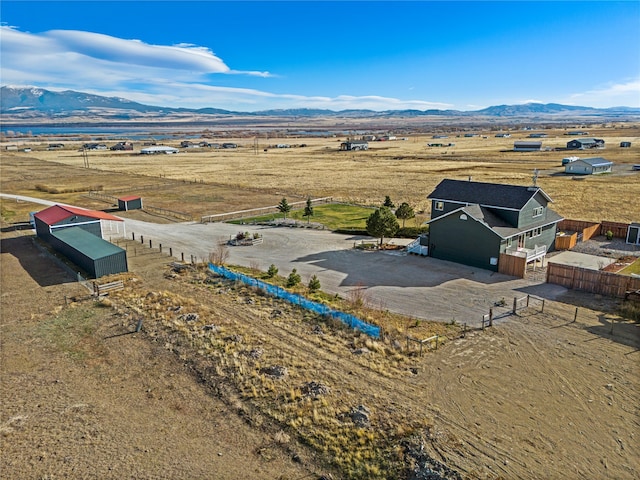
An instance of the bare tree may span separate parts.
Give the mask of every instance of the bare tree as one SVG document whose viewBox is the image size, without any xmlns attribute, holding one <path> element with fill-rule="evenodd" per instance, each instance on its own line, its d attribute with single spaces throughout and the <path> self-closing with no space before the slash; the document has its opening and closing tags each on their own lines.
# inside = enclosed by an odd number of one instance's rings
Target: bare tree
<svg viewBox="0 0 640 480">
<path fill-rule="evenodd" d="M 215 265 L 221 266 L 225 264 L 228 260 L 230 253 L 228 249 L 226 240 L 221 236 L 216 243 L 213 250 L 209 254 L 209 262 Z"/>
</svg>

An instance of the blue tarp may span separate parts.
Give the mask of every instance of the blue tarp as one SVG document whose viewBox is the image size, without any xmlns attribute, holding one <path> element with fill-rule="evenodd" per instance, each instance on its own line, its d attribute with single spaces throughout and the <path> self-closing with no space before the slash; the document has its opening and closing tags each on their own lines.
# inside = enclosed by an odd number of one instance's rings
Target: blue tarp
<svg viewBox="0 0 640 480">
<path fill-rule="evenodd" d="M 285 300 L 290 303 L 319 314 L 332 317 L 341 321 L 352 328 L 356 329 L 372 337 L 376 338 L 380 338 L 380 327 L 369 324 L 350 314 L 338 311 L 320 303 L 312 301 L 300 295 L 292 293 L 280 287 L 273 285 L 267 283 L 240 273 L 233 272 L 223 267 L 209 264 L 210 270 L 217 274 L 233 281 L 241 281 L 247 285 L 259 288 L 274 297 Z"/>
</svg>

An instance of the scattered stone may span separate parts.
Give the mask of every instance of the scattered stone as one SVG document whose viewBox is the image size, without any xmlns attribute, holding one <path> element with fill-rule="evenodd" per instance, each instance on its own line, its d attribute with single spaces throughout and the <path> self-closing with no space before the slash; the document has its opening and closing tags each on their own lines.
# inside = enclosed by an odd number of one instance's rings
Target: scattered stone
<svg viewBox="0 0 640 480">
<path fill-rule="evenodd" d="M 194 322 L 198 320 L 200 316 L 196 313 L 187 313 L 179 316 L 178 319 L 183 320 L 189 322 Z"/>
<path fill-rule="evenodd" d="M 208 331 L 212 333 L 216 333 L 220 330 L 219 329 L 216 325 L 212 324 L 208 324 L 210 325 L 205 325 L 201 328 L 205 331 Z"/>
<path fill-rule="evenodd" d="M 321 326 L 319 325 L 314 325 L 312 329 L 312 333 L 315 334 L 320 335 L 324 335 L 324 332 Z"/>
<path fill-rule="evenodd" d="M 609 384 L 605 385 L 605 388 L 611 391 L 613 391 L 613 388 L 614 390 L 613 384 Z"/>
<path fill-rule="evenodd" d="M 417 375 L 419 371 L 418 368 L 414 367 L 410 367 L 409 370 L 412 374 Z"/>
<path fill-rule="evenodd" d="M 245 299 L 245 303 L 247 304 L 251 304 L 251 305 L 255 304 L 255 299 L 251 297 L 246 297 Z"/>
<path fill-rule="evenodd" d="M 363 348 L 354 349 L 353 354 L 358 355 L 363 355 L 370 354 L 371 352 L 370 350 L 365 347 L 361 347 Z"/>
<path fill-rule="evenodd" d="M 359 405 L 358 407 L 352 407 L 348 416 L 353 421 L 356 426 L 361 427 L 366 427 L 370 426 L 370 418 L 371 412 L 367 407 L 363 405 Z"/>
<path fill-rule="evenodd" d="M 238 334 L 233 334 L 235 335 L 231 335 L 224 338 L 225 341 L 236 343 L 242 343 L 243 341 L 243 336 Z"/>
<path fill-rule="evenodd" d="M 170 311 L 177 313 L 181 311 L 183 307 L 181 306 L 169 306 L 167 310 Z"/>
<path fill-rule="evenodd" d="M 312 381 L 305 384 L 301 387 L 301 391 L 303 395 L 307 396 L 316 397 L 327 394 L 331 391 L 326 385 L 313 381 Z"/>
<path fill-rule="evenodd" d="M 263 349 L 259 348 L 255 348 L 247 352 L 246 353 L 247 356 L 252 359 L 256 360 L 260 358 L 263 354 L 264 353 Z"/>
<path fill-rule="evenodd" d="M 278 309 L 273 309 L 271 313 L 271 317 L 274 318 L 280 317 L 284 314 L 283 313 L 282 311 Z"/>
<path fill-rule="evenodd" d="M 277 379 L 284 378 L 287 374 L 287 368 L 279 365 L 273 365 L 275 366 L 264 367 L 259 371 L 264 374 L 272 377 Z"/>
</svg>

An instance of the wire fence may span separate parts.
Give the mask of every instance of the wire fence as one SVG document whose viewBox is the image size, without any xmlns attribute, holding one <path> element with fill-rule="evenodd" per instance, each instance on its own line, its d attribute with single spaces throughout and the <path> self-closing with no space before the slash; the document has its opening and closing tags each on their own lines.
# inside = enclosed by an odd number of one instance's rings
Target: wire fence
<svg viewBox="0 0 640 480">
<path fill-rule="evenodd" d="M 310 300 L 300 295 L 292 293 L 280 287 L 259 280 L 240 273 L 233 272 L 223 267 L 209 264 L 209 269 L 215 273 L 233 281 L 239 281 L 247 285 L 258 288 L 270 295 L 324 316 L 330 317 L 339 320 L 350 327 L 360 331 L 374 338 L 380 338 L 381 330 L 379 326 L 372 325 L 358 318 L 353 315 L 338 311 L 320 303 Z"/>
</svg>

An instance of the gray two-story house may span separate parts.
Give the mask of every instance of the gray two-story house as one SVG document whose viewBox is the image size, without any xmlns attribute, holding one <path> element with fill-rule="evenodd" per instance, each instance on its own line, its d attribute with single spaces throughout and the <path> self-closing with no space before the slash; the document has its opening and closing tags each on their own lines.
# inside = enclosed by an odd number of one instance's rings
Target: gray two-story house
<svg viewBox="0 0 640 480">
<path fill-rule="evenodd" d="M 563 219 L 547 206 L 553 200 L 538 186 L 521 186 L 446 179 L 442 181 L 428 197 L 431 201 L 431 219 L 429 223 L 428 256 L 486 269 L 497 271 L 500 253 L 525 257 L 528 262 L 541 259 L 554 247 L 557 223 Z"/>
</svg>

